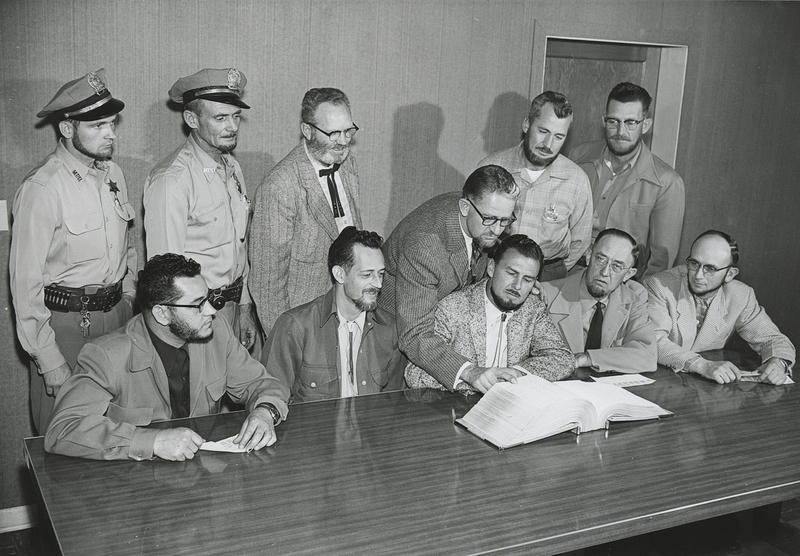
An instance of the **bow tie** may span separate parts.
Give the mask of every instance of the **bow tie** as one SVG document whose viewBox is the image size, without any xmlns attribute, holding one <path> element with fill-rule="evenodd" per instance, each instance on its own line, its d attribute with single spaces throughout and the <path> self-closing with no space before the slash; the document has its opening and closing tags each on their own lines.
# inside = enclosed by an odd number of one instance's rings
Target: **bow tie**
<svg viewBox="0 0 800 556">
<path fill-rule="evenodd" d="M 319 177 L 323 177 L 334 174 L 340 168 L 340 164 L 332 164 L 334 165 L 330 168 L 324 169 L 319 170 Z"/>
</svg>

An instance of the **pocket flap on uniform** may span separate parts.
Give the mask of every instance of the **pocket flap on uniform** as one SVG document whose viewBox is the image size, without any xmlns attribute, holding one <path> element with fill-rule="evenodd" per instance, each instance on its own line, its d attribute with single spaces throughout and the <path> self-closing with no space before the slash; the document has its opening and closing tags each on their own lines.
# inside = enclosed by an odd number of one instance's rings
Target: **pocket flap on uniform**
<svg viewBox="0 0 800 556">
<path fill-rule="evenodd" d="M 67 228 L 72 235 L 79 235 L 91 231 L 97 230 L 101 228 L 103 224 L 103 220 L 101 214 L 97 212 L 88 213 L 67 217 L 64 221 Z"/>
<path fill-rule="evenodd" d="M 106 415 L 108 418 L 117 423 L 128 423 L 137 426 L 144 426 L 148 425 L 152 422 L 153 408 L 128 408 L 120 406 L 116 404 L 110 403 Z"/>
<path fill-rule="evenodd" d="M 226 391 L 227 387 L 227 376 L 222 376 L 222 377 L 206 386 L 206 389 L 210 398 L 214 401 L 220 400 L 223 395 Z"/>
</svg>

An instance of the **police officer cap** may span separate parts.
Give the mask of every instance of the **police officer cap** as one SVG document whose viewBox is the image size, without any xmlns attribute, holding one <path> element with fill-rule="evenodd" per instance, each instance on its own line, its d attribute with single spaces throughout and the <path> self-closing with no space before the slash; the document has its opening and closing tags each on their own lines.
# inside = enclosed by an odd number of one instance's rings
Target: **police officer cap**
<svg viewBox="0 0 800 556">
<path fill-rule="evenodd" d="M 204 99 L 237 106 L 246 109 L 251 108 L 240 99 L 247 81 L 245 75 L 235 68 L 217 69 L 206 68 L 190 76 L 178 79 L 168 93 L 171 100 L 179 104 L 186 104 L 196 99 Z"/>
<path fill-rule="evenodd" d="M 36 116 L 42 118 L 52 116 L 59 120 L 68 119 L 66 118 L 82 121 L 95 121 L 119 113 L 125 106 L 123 102 L 117 99 L 113 98 L 105 83 L 105 70 L 101 68 L 95 72 L 91 72 L 84 76 L 69 82 L 62 87 L 49 102 Z"/>
</svg>

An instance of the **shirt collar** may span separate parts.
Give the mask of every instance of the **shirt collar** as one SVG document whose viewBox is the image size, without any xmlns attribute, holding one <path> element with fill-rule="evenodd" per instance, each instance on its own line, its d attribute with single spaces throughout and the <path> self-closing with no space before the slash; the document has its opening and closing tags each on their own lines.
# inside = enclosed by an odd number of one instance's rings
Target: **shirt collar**
<svg viewBox="0 0 800 556">
<path fill-rule="evenodd" d="M 87 166 L 76 158 L 66 147 L 64 143 L 65 139 L 61 137 L 56 148 L 56 155 L 70 174 L 80 183 L 82 183 L 90 173 L 95 173 L 98 171 L 93 167 Z"/>
<path fill-rule="evenodd" d="M 145 320 L 145 326 L 158 356 L 167 372 L 173 367 L 176 358 L 181 350 L 185 351 L 185 342 L 182 346 L 178 347 L 173 346 L 165 342 L 152 331 Z"/>
<path fill-rule="evenodd" d="M 359 315 L 355 320 L 349 322 L 355 322 L 357 325 L 359 330 L 363 332 L 364 328 L 366 319 L 366 311 L 362 311 Z M 337 312 L 337 317 L 339 325 L 337 326 L 340 328 L 347 325 L 347 321 Z"/>
<path fill-rule="evenodd" d="M 217 171 L 223 168 L 221 164 L 217 163 L 206 151 L 202 149 L 195 139 L 192 133 L 190 134 L 188 140 L 192 154 L 200 163 L 203 167 L 204 174 L 208 182 L 212 181 Z M 223 160 L 225 160 L 225 155 L 223 155 Z"/>
<path fill-rule="evenodd" d="M 605 165 L 611 172 L 614 177 L 634 167 L 642 151 L 642 144 L 641 140 L 637 148 L 637 151 L 634 156 L 620 171 L 615 174 L 613 171 L 613 166 L 610 160 L 609 155 L 609 150 L 607 145 L 603 152 L 603 160 Z"/>
</svg>

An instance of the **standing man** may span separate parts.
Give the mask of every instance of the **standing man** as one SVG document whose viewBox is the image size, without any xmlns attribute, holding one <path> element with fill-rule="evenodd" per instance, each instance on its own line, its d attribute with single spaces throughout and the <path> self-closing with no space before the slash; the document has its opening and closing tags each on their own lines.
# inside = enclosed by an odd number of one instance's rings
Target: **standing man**
<svg viewBox="0 0 800 556">
<path fill-rule="evenodd" d="M 359 206 L 359 184 L 355 158 L 350 151 L 353 138 L 359 128 L 353 123 L 348 97 L 336 88 L 313 88 L 303 97 L 300 128 L 303 137 L 299 144 L 272 169 L 256 192 L 250 254 L 252 265 L 251 286 L 261 324 L 265 334 L 269 333 L 278 317 L 287 310 L 312 300 L 327 292 L 330 286 L 327 258 L 329 247 L 346 226 L 362 227 Z"/>
<path fill-rule="evenodd" d="M 203 277 L 212 291 L 212 304 L 231 324 L 242 345 L 249 349 L 253 346 L 257 332 L 248 285 L 247 231 L 250 215 L 250 205 L 241 168 L 232 153 L 236 146 L 242 109 L 250 109 L 240 98 L 247 81 L 243 73 L 234 68 L 226 69 L 204 69 L 190 76 L 178 79 L 168 93 L 173 102 L 184 105 L 183 120 L 192 131 L 185 143 L 156 166 L 150 173 L 144 187 L 145 228 L 147 257 L 169 252 L 186 255 L 200 263 Z"/>
<path fill-rule="evenodd" d="M 308 303 L 290 310 L 279 317 L 264 348 L 263 361 L 269 375 L 279 379 L 291 388 L 291 402 L 301 402 L 361 395 L 403 389 L 403 375 L 406 359 L 399 350 L 395 320 L 391 314 L 377 307 L 385 271 L 381 237 L 376 233 L 348 227 L 338 236 L 329 249 L 328 265 L 334 285 L 327 293 Z"/>
<path fill-rule="evenodd" d="M 606 229 L 599 234 L 589 252 L 589 263 L 584 271 L 554 282 L 544 283 L 543 287 L 551 317 L 574 354 L 576 368 L 594 369 L 600 372 L 615 371 L 625 373 L 651 372 L 657 369 L 657 353 L 654 327 L 647 313 L 647 292 L 643 286 L 630 280 L 636 273 L 635 265 L 639 249 L 634 239 L 628 233 L 615 229 Z"/>
<path fill-rule="evenodd" d="M 436 303 L 447 295 L 483 278 L 486 267 L 486 250 L 494 246 L 503 230 L 515 221 L 514 209 L 519 189 L 510 173 L 501 167 L 491 165 L 478 168 L 468 177 L 461 191 L 442 194 L 429 200 L 405 217 L 393 231 L 384 246 L 386 269 L 383 292 L 379 299 L 379 305 L 396 316 L 400 348 L 412 362 L 452 391 L 461 380 L 483 392 L 500 379 L 512 381 L 522 373 L 518 370 L 478 366 L 456 350 L 437 334 L 434 329 Z"/>
<path fill-rule="evenodd" d="M 573 356 L 549 316 L 545 304 L 535 295 L 531 295 L 543 260 L 542 251 L 533 240 L 521 233 L 506 237 L 497 247 L 488 262 L 487 270 L 488 278 L 454 292 L 438 302 L 436 307 L 434 332 L 458 352 L 477 365 L 487 368 L 495 367 L 504 368 L 515 367 L 552 381 L 565 378 L 573 372 Z M 419 367 L 409 364 L 404 373 L 409 387 L 445 389 L 440 383 Z M 456 390 L 469 394 L 476 391 L 463 382 L 456 384 Z"/>
<path fill-rule="evenodd" d="M 493 154 L 482 161 L 480 165 L 497 164 L 510 172 L 521 191 L 516 210 L 517 220 L 510 228 L 511 233 L 525 233 L 540 246 L 545 256 L 541 280 L 547 281 L 565 277 L 590 244 L 591 232 L 592 198 L 588 178 L 579 167 L 560 153 L 572 121 L 572 107 L 564 95 L 547 90 L 534 99 L 522 126 L 525 139 L 516 147 Z"/>
<path fill-rule="evenodd" d="M 685 203 L 684 182 L 676 171 L 649 151 L 641 138 L 652 128 L 653 120 L 650 114 L 651 97 L 645 89 L 631 83 L 624 82 L 615 86 L 609 94 L 604 118 L 605 141 L 581 144 L 572 150 L 569 156 L 588 174 L 591 185 L 594 207 L 592 238 L 607 227 L 620 229 L 632 235 L 640 247 L 641 256 L 638 265 L 638 276 L 653 274 L 672 267 L 677 257 L 683 222 Z"/>
<path fill-rule="evenodd" d="M 10 279 L 19 341 L 31 358 L 30 396 L 34 427 L 40 434 L 44 433 L 51 418 L 54 400 L 61 385 L 70 376 L 80 350 L 89 339 L 105 334 L 123 325 L 132 315 L 132 304 L 135 293 L 136 252 L 127 235 L 135 213 L 128 199 L 126 183 L 119 166 L 112 162 L 117 115 L 124 107 L 124 103 L 112 97 L 105 83 L 104 68 L 65 84 L 36 116 L 55 120 L 61 137 L 54 152 L 27 176 L 15 195 L 13 206 L 13 231 L 9 263 Z"/>
<path fill-rule="evenodd" d="M 723 348 L 735 330 L 762 357 L 762 364 L 758 369 L 759 381 L 783 385 L 795 362 L 795 348 L 787 337 L 781 333 L 757 301 L 752 288 L 737 280 L 739 255 L 738 244 L 726 233 L 710 229 L 700 235 L 693 243 L 685 265 L 678 266 L 645 279 L 644 284 L 650 292 L 648 308 L 655 325 L 659 363 L 679 371 L 693 372 L 719 383 L 724 383 L 739 380 L 741 372 L 731 361 L 708 361 L 699 352 Z"/>
</svg>

